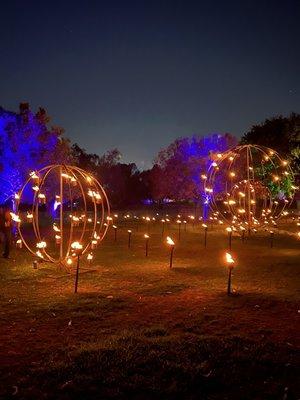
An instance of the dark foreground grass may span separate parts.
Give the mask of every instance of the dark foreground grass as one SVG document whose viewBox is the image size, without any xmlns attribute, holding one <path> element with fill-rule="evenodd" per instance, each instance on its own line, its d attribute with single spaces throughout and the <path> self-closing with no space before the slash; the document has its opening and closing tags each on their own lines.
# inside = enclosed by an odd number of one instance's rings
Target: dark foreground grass
<svg viewBox="0 0 300 400">
<path fill-rule="evenodd" d="M 295 236 L 283 231 L 276 233 L 274 249 L 270 249 L 267 235 L 263 233 L 252 237 L 245 244 L 236 236 L 233 241 L 233 252 L 238 262 L 233 278 L 234 296 L 226 297 L 227 270 L 221 262 L 228 242 L 223 230 L 215 229 L 209 232 L 207 250 L 203 246 L 203 235 L 199 226 L 182 233 L 180 244 L 176 244 L 173 270 L 168 269 L 168 249 L 161 242 L 160 226 L 152 227 L 148 259 L 144 254 L 143 229 L 133 232 L 131 250 L 127 249 L 127 226 L 120 230 L 117 244 L 113 240 L 113 232 L 108 235 L 90 268 L 84 265 L 81 271 L 78 295 L 73 294 L 74 275 L 47 264 L 41 264 L 38 270 L 32 269 L 31 258 L 24 252 L 15 253 L 12 260 L 0 262 L 0 397 L 6 399 L 205 399 L 299 399 L 300 392 L 298 380 L 299 364 L 299 271 L 300 260 L 299 243 Z M 169 232 L 176 240 L 176 226 Z"/>
<path fill-rule="evenodd" d="M 73 398 L 92 399 L 96 398 L 119 399 L 178 399 L 182 398 L 189 399 L 282 399 L 286 398 L 295 399 L 299 386 L 295 378 L 297 374 L 297 355 L 295 350 L 288 351 L 270 343 L 254 343 L 238 336 L 225 340 L 213 340 L 209 337 L 189 334 L 174 335 L 163 329 L 156 328 L 136 335 L 124 332 L 120 337 L 101 343 L 90 345 L 74 350 L 65 361 L 54 361 L 27 369 L 23 378 L 21 398 Z"/>
</svg>

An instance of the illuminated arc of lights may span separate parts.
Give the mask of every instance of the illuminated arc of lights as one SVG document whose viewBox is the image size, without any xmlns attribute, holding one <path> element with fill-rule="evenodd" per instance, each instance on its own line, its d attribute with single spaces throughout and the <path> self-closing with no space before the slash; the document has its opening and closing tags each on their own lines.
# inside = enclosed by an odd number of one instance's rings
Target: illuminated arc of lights
<svg viewBox="0 0 300 400">
<path fill-rule="evenodd" d="M 34 255 L 42 258 L 46 261 L 68 265 L 72 250 L 82 250 L 82 254 L 88 251 L 95 233 L 97 244 L 103 239 L 107 231 L 109 224 L 104 223 L 109 220 L 110 208 L 107 196 L 103 188 L 97 180 L 78 167 L 65 165 L 50 165 L 39 170 L 30 175 L 28 179 L 18 193 L 17 210 L 13 217 L 18 224 L 17 228 L 19 233 L 20 239 L 27 249 Z M 53 234 L 50 233 L 45 239 L 42 239 L 40 230 L 39 213 L 40 212 L 38 202 L 42 200 L 47 206 L 48 202 L 53 201 L 53 210 L 58 212 L 59 216 L 57 225 L 53 223 Z M 32 247 L 28 240 L 30 234 L 28 229 L 24 229 L 22 220 L 20 219 L 18 209 L 23 200 L 27 188 L 32 188 L 33 182 L 36 190 L 33 190 L 31 212 L 27 214 L 26 222 L 31 222 L 31 228 L 36 239 L 36 247 Z M 77 197 L 82 199 L 83 208 L 81 212 L 78 216 L 74 212 L 71 218 L 64 218 L 68 213 L 72 214 L 73 200 L 73 190 Z M 48 184 L 48 180 L 51 173 L 51 181 L 57 179 L 57 183 L 62 185 L 63 191 L 53 196 L 54 199 L 44 193 L 51 193 Z M 58 209 L 60 205 L 65 203 L 71 205 L 71 211 L 67 211 L 62 209 Z M 54 244 L 59 245 L 59 256 L 57 256 L 57 250 L 52 250 L 56 247 L 51 245 L 52 240 Z M 93 215 L 93 218 L 86 219 L 88 208 Z M 90 188 L 93 193 L 93 197 L 89 200 L 88 192 Z M 78 242 L 80 246 L 76 248 L 71 247 L 74 242 Z M 76 231 L 72 228 L 72 222 L 78 224 Z M 65 223 L 61 224 L 63 216 Z M 68 224 L 71 228 L 65 229 Z M 89 221 L 89 228 L 86 227 Z M 98 203 L 101 198 L 101 204 Z M 64 229 L 60 229 L 63 225 Z"/>
</svg>

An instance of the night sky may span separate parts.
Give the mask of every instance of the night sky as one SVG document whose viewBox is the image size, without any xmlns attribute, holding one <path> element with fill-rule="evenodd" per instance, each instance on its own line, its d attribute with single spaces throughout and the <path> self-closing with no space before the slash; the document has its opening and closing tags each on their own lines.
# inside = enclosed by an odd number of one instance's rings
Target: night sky
<svg viewBox="0 0 300 400">
<path fill-rule="evenodd" d="M 132 1 L 6 1 L 1 2 L 0 42 L 1 46 L 0 71 L 0 105 L 7 109 L 17 110 L 19 102 L 28 101 L 34 110 L 39 106 L 45 107 L 52 118 L 52 124 L 65 127 L 68 138 L 90 151 L 100 154 L 116 146 L 122 153 L 124 161 L 134 161 L 140 167 L 148 167 L 159 150 L 177 137 L 216 132 L 230 132 L 239 136 L 253 124 L 277 113 L 300 112 L 300 22 L 300 1 L 283 0 L 279 1 L 162 1 L 146 0 Z"/>
</svg>

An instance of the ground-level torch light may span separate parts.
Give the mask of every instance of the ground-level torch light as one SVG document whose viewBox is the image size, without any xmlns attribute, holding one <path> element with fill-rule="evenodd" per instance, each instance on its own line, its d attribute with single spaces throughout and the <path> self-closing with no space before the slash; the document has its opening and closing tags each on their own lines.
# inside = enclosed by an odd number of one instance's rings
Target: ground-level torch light
<svg viewBox="0 0 300 400">
<path fill-rule="evenodd" d="M 272 231 L 270 231 L 270 247 L 273 248 L 274 236 L 274 232 Z"/>
<path fill-rule="evenodd" d="M 207 243 L 207 234 L 208 226 L 206 224 L 202 224 L 202 226 L 204 229 L 204 246 L 206 249 Z"/>
<path fill-rule="evenodd" d="M 233 229 L 231 227 L 227 227 L 226 230 L 228 233 L 228 240 L 229 250 L 231 250 L 232 246 L 232 233 Z"/>
<path fill-rule="evenodd" d="M 225 260 L 228 267 L 228 278 L 227 293 L 228 297 L 231 293 L 231 278 L 232 272 L 234 265 L 235 262 L 230 253 L 226 252 L 225 256 Z"/>
<path fill-rule="evenodd" d="M 22 248 L 23 244 L 22 240 L 20 239 L 19 238 L 16 242 L 16 247 L 18 248 Z"/>
<path fill-rule="evenodd" d="M 114 233 L 114 240 L 116 243 L 117 239 L 117 226 L 115 225 L 113 225 Z"/>
<path fill-rule="evenodd" d="M 131 237 L 132 231 L 130 230 L 128 230 L 128 249 L 130 249 L 131 245 Z"/>
<path fill-rule="evenodd" d="M 178 219 L 176 222 L 178 225 L 178 239 L 180 242 L 181 234 L 181 224 L 182 224 L 181 220 Z"/>
<path fill-rule="evenodd" d="M 169 266 L 171 270 L 173 263 L 173 253 L 175 245 L 174 241 L 168 236 L 166 239 L 167 245 L 171 246 L 170 247 L 170 262 Z"/>
<path fill-rule="evenodd" d="M 89 253 L 87 256 L 87 260 L 89 265 L 91 265 L 93 258 L 93 253 Z"/>
<path fill-rule="evenodd" d="M 78 287 L 79 272 L 80 256 L 83 248 L 82 244 L 81 244 L 77 241 L 76 241 L 71 244 L 72 251 L 73 250 L 77 257 L 76 275 L 75 280 L 75 284 L 74 293 L 77 293 Z"/>
<path fill-rule="evenodd" d="M 165 221 L 166 223 L 165 219 L 161 219 L 162 226 L 162 230 L 161 234 L 163 238 L 165 227 Z"/>
<path fill-rule="evenodd" d="M 145 242 L 145 255 L 147 258 L 148 254 L 148 250 L 149 240 L 150 236 L 148 234 L 144 234 Z"/>
</svg>

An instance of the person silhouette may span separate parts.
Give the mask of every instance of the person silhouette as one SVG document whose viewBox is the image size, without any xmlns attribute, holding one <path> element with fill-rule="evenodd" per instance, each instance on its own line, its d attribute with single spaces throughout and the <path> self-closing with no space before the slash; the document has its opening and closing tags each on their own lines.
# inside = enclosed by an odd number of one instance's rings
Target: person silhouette
<svg viewBox="0 0 300 400">
<path fill-rule="evenodd" d="M 3 255 L 4 258 L 9 258 L 10 248 L 11 237 L 12 219 L 9 206 L 6 204 L 4 204 L 0 206 L 0 232 L 4 238 L 4 242 Z"/>
</svg>

